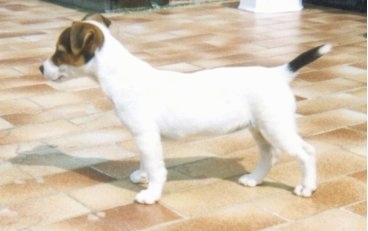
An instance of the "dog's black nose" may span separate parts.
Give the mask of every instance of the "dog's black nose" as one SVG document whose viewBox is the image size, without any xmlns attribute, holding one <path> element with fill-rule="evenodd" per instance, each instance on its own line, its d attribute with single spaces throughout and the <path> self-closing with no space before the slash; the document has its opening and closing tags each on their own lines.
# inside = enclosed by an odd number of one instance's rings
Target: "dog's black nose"
<svg viewBox="0 0 368 231">
<path fill-rule="evenodd" d="M 45 66 L 41 65 L 39 67 L 40 72 L 43 74 L 44 74 L 44 67 Z"/>
</svg>

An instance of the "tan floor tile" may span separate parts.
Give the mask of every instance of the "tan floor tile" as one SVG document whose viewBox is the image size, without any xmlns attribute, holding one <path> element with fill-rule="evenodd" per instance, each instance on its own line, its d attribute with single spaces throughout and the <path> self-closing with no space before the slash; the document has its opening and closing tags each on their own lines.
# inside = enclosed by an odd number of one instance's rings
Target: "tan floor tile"
<svg viewBox="0 0 368 231">
<path fill-rule="evenodd" d="M 40 63 L 42 63 L 43 59 L 43 57 L 37 56 L 37 58 L 30 58 L 29 63 L 26 65 L 23 64 L 29 61 L 26 60 L 18 64 L 15 63 L 13 64 L 14 68 L 15 69 L 21 73 L 23 75 L 38 75 L 40 74 L 39 67 Z M 36 50 L 34 55 L 37 55 L 41 53 L 48 52 L 49 52 L 49 48 L 42 50 Z M 47 82 L 43 82 L 44 85 L 50 86 Z M 44 92 L 47 93 L 49 92 Z"/>
<path fill-rule="evenodd" d="M 47 84 L 53 88 L 57 90 L 71 92 L 77 92 L 82 91 L 86 89 L 90 90 L 94 90 L 98 89 L 100 91 L 98 83 L 90 77 L 78 77 L 78 78 L 66 80 L 62 82 L 57 82 L 47 81 Z M 93 98 L 90 98 L 90 100 L 95 100 L 94 97 L 97 97 L 97 93 Z M 53 51 L 49 52 L 52 53 Z"/>
<path fill-rule="evenodd" d="M 335 52 L 335 55 L 327 57 L 323 59 L 318 62 L 313 63 L 309 65 L 312 68 L 319 69 L 323 68 L 327 68 L 335 66 L 338 64 L 341 65 L 360 62 L 359 58 L 355 55 L 351 54 L 346 54 L 342 53 L 336 54 Z M 357 37 L 352 37 L 344 40 L 344 38 L 337 38 L 339 39 L 333 38 L 329 38 L 328 41 L 329 42 L 334 46 L 338 43 L 342 44 L 340 45 L 345 45 L 350 43 L 354 43 L 362 41 L 362 36 L 355 36 Z M 350 41 L 348 40 L 351 39 Z"/>
<path fill-rule="evenodd" d="M 53 108 L 59 106 L 74 104 L 78 104 L 85 103 L 86 101 L 80 97 L 71 93 L 59 92 L 55 92 L 57 93 L 46 94 L 39 96 L 30 97 L 31 100 L 44 108 Z"/>
<path fill-rule="evenodd" d="M 93 114 L 79 117 L 76 117 L 69 120 L 76 124 L 84 130 L 94 130 L 104 128 L 122 126 L 120 127 L 124 127 L 114 112 L 110 111 L 106 112 Z"/>
<path fill-rule="evenodd" d="M 337 146 L 339 146 L 346 150 L 356 150 L 360 148 L 363 151 L 367 150 L 366 149 L 367 141 L 367 137 L 365 132 L 355 131 L 350 129 L 342 128 L 343 129 L 338 129 L 333 131 L 310 137 L 310 139 L 315 139 L 324 142 L 333 144 Z"/>
<path fill-rule="evenodd" d="M 47 142 L 55 146 L 61 147 L 66 150 L 75 148 L 94 147 L 106 144 L 113 144 L 128 139 L 132 139 L 128 131 L 124 130 L 120 127 L 109 127 L 105 128 L 72 134 L 65 137 L 58 137 L 49 139 Z"/>
<path fill-rule="evenodd" d="M 99 87 L 92 87 L 94 88 L 88 87 L 90 88 L 74 90 L 70 93 L 73 95 L 80 98 L 81 99 L 85 101 L 83 102 L 89 102 L 97 107 L 105 110 L 109 110 L 113 108 L 112 103 L 102 91 Z M 74 86 L 76 85 L 74 84 L 70 84 Z M 75 79 L 76 80 L 79 78 Z"/>
<path fill-rule="evenodd" d="M 321 183 L 335 178 L 341 176 L 364 170 L 366 167 L 365 159 L 343 150 L 337 149 L 331 149 L 325 152 L 317 154 L 317 181 Z M 294 161 L 274 166 L 268 176 L 277 181 L 284 183 L 293 187 L 300 183 L 301 179 L 301 172 L 299 162 Z"/>
<path fill-rule="evenodd" d="M 95 107 L 101 110 L 107 111 L 111 111 L 113 108 L 111 101 L 109 100 L 105 97 L 100 97 L 102 98 L 94 98 L 91 102 Z"/>
<path fill-rule="evenodd" d="M 160 66 L 159 68 L 163 70 L 167 70 L 181 72 L 189 73 L 201 70 L 203 68 L 194 65 L 183 62 L 178 62 L 180 63 L 176 63 L 167 65 Z"/>
<path fill-rule="evenodd" d="M 317 82 L 329 80 L 333 79 L 337 77 L 338 76 L 329 69 L 323 69 L 321 70 L 316 70 L 308 72 L 306 72 L 298 74 L 297 78 L 305 80 L 311 82 Z"/>
<path fill-rule="evenodd" d="M 150 206 L 146 206 L 137 204 L 131 204 L 122 206 L 92 214 L 85 215 L 42 227 L 36 229 L 37 231 L 44 230 L 83 230 L 96 230 L 94 231 L 103 230 L 140 230 L 150 226 L 175 220 L 180 219 L 180 217 L 168 209 L 158 204 Z"/>
<path fill-rule="evenodd" d="M 367 66 L 367 63 L 365 62 L 357 62 L 359 63 L 355 63 L 351 65 L 359 68 L 365 68 L 366 70 Z M 360 48 L 359 46 L 360 50 L 362 50 L 361 46 Z M 366 45 L 365 43 L 364 45 Z"/>
<path fill-rule="evenodd" d="M 211 153 L 203 150 L 199 150 L 190 146 L 191 145 L 178 145 L 178 147 L 171 147 L 165 148 L 164 146 L 164 155 L 166 162 L 166 166 L 168 167 L 172 167 L 201 160 L 208 158 L 210 158 L 214 156 L 215 155 Z"/>
<path fill-rule="evenodd" d="M 125 149 L 134 153 L 139 153 L 139 150 L 133 138 L 131 139 L 123 140 L 122 142 L 118 143 L 120 145 L 125 148 Z M 164 142 L 162 141 L 163 150 L 165 147 Z"/>
<path fill-rule="evenodd" d="M 364 81 L 365 80 L 360 77 L 368 75 L 367 74 L 367 70 L 362 68 L 357 67 L 350 65 L 338 65 L 340 66 L 336 66 L 328 68 L 324 68 L 323 71 L 323 72 L 327 72 L 336 77 L 341 77 L 345 78 L 362 82 L 366 82 L 366 80 Z"/>
<path fill-rule="evenodd" d="M 18 155 L 19 154 L 25 151 L 30 150 L 36 147 L 44 145 L 41 142 L 37 141 L 32 141 L 30 142 L 24 142 L 9 144 L 0 146 L 0 151 L 1 153 L 0 160 L 12 160 L 12 159 L 17 157 Z"/>
<path fill-rule="evenodd" d="M 366 69 L 357 68 L 355 67 L 347 66 L 345 68 L 348 73 L 349 74 L 344 75 L 344 78 L 349 79 L 356 81 L 362 82 L 363 83 L 367 83 L 367 74 Z M 353 73 L 355 74 L 350 74 Z"/>
<path fill-rule="evenodd" d="M 356 112 L 351 110 L 345 109 L 339 109 L 337 110 L 333 110 L 316 114 L 309 116 L 298 118 L 298 124 L 301 135 L 304 136 L 313 135 L 342 128 L 348 126 L 352 126 L 366 122 L 366 114 Z"/>
<path fill-rule="evenodd" d="M 2 67 L 0 73 L 0 79 L 12 77 L 16 77 L 20 75 L 20 72 L 19 72 L 13 68 L 11 67 Z M 3 39 L 0 39 L 0 44 L 2 44 Z M 1 87 L 1 83 L 0 85 Z"/>
<path fill-rule="evenodd" d="M 7 89 L 2 90 L 2 94 L 0 96 L 0 100 L 9 100 L 27 97 L 38 95 L 42 95 L 50 93 L 54 91 L 53 89 L 48 86 L 44 84 L 39 84 L 41 85 L 26 86 L 13 88 Z"/>
<path fill-rule="evenodd" d="M 17 155 L 16 153 L 17 145 L 18 144 L 14 143 L 12 144 L 0 145 L 0 152 L 1 150 L 4 154 L 0 156 L 0 160 L 5 160 L 9 158 L 11 158 Z M 0 130 L 0 139 L 9 135 L 10 131 L 6 130 Z"/>
<path fill-rule="evenodd" d="M 193 142 L 189 145 L 197 149 L 205 150 L 205 151 L 219 155 L 222 155 L 249 148 L 250 147 L 254 146 L 254 141 L 248 130 L 244 130 L 223 136 L 211 137 L 207 139 L 202 139 L 197 142 Z"/>
<path fill-rule="evenodd" d="M 250 149 L 244 150 L 229 154 L 223 157 L 211 157 L 186 164 L 182 164 L 179 166 L 175 167 L 175 170 L 181 173 L 196 179 L 209 178 L 224 179 L 248 173 L 254 168 L 258 160 L 258 151 L 255 147 Z"/>
<path fill-rule="evenodd" d="M 74 164 L 78 166 L 73 166 L 73 163 L 68 162 L 65 162 L 61 163 L 61 167 L 56 164 L 50 163 L 45 165 L 41 163 L 35 164 L 29 164 L 31 165 L 23 164 L 25 165 L 20 164 L 18 165 L 19 169 L 35 178 L 37 178 L 41 179 L 45 176 L 51 175 L 54 174 L 58 174 L 67 171 L 67 169 L 72 169 L 77 167 L 86 165 L 86 163 L 82 163 Z M 58 161 L 60 159 L 55 158 L 55 161 Z"/>
<path fill-rule="evenodd" d="M 63 172 L 70 170 L 81 168 L 89 165 L 98 163 L 107 160 L 98 158 L 93 158 L 75 157 L 63 152 L 54 146 L 47 145 L 41 144 L 43 145 L 35 145 L 31 148 L 24 149 L 19 151 L 17 156 L 8 160 L 12 163 L 15 164 L 23 171 L 34 177 L 42 177 Z"/>
<path fill-rule="evenodd" d="M 18 168 L 12 164 L 8 162 L 1 162 L 0 160 L 0 185 L 4 185 L 19 182 L 23 182 L 31 179 L 31 176 L 30 176 L 23 172 Z"/>
<path fill-rule="evenodd" d="M 86 147 L 69 149 L 65 149 L 65 152 L 72 157 L 78 159 L 89 159 L 90 161 L 89 165 L 90 164 L 103 162 L 108 161 L 115 161 L 124 160 L 128 158 L 134 157 L 136 155 L 133 153 L 128 151 L 122 147 L 118 145 L 108 144 L 104 145 L 91 147 Z"/>
<path fill-rule="evenodd" d="M 130 204 L 128 205 L 119 207 L 107 210 L 105 218 L 108 223 L 113 224 L 117 227 L 124 227 L 128 230 L 137 230 L 141 229 L 158 224 L 167 222 L 175 220 L 180 218 L 178 215 L 161 205 L 157 204 L 150 206 L 141 205 L 137 204 Z"/>
<path fill-rule="evenodd" d="M 314 147 L 317 154 L 318 155 L 322 153 L 326 153 L 331 151 L 330 150 L 338 148 L 336 146 L 328 143 L 317 141 L 319 140 L 313 139 L 309 139 L 309 137 L 306 137 L 303 139 Z"/>
<path fill-rule="evenodd" d="M 367 111 L 367 105 L 361 105 L 363 106 L 359 106 L 351 108 L 353 110 L 358 111 L 356 112 L 366 113 Z"/>
<path fill-rule="evenodd" d="M 109 182 L 114 179 L 100 172 L 90 168 L 83 168 L 81 169 L 75 169 L 75 170 L 47 176 L 43 178 L 45 184 L 54 188 L 60 191 L 70 191 L 79 188 L 87 187 L 96 184 L 105 182 Z"/>
<path fill-rule="evenodd" d="M 20 32 L 20 31 L 17 32 L 9 32 L 5 33 L 7 32 L 1 34 L 1 38 L 5 38 L 18 37 L 28 36 L 37 35 L 41 35 L 45 33 L 40 32 L 24 31 Z"/>
<path fill-rule="evenodd" d="M 208 214 L 204 216 L 192 219 L 180 221 L 166 225 L 162 225 L 155 228 L 149 229 L 153 231 L 166 230 L 180 231 L 203 230 L 211 230 L 215 231 L 226 230 L 231 230 L 236 231 L 247 230 L 251 231 L 254 230 L 258 230 L 283 223 L 285 221 L 278 217 L 264 210 L 258 208 L 254 206 L 247 204 L 240 204 L 232 207 L 221 210 L 217 212 Z"/>
<path fill-rule="evenodd" d="M 138 159 L 133 157 L 134 158 L 127 158 L 123 160 L 115 161 L 109 161 L 93 165 L 92 167 L 98 171 L 103 173 L 111 177 L 118 179 L 127 179 L 128 177 L 131 173 L 139 168 L 139 164 Z"/>
<path fill-rule="evenodd" d="M 51 137 L 64 135 L 79 131 L 78 127 L 66 121 L 62 120 L 58 120 L 50 122 L 39 124 L 28 125 L 12 129 L 8 135 L 4 137 L 0 140 L 0 144 L 6 144 L 18 142 L 31 141 Z"/>
<path fill-rule="evenodd" d="M 20 203 L 9 206 L 9 210 L 14 211 L 15 215 L 10 217 L 5 218 L 0 220 L 0 224 L 6 229 L 11 230 L 18 230 L 26 228 L 31 226 L 52 223 L 65 219 L 76 216 L 88 213 L 89 211 L 85 207 L 69 197 L 60 193 L 55 195 L 47 196 L 39 198 L 35 198 L 29 199 Z"/>
<path fill-rule="evenodd" d="M 2 185 L 0 187 L 0 196 L 1 194 L 0 200 L 1 204 L 10 204 L 23 202 L 24 200 L 41 197 L 47 196 L 56 192 L 55 190 L 41 182 L 38 182 L 33 179 L 21 178 L 15 179 L 13 183 Z"/>
<path fill-rule="evenodd" d="M 356 204 L 352 205 L 348 207 L 345 208 L 350 211 L 351 211 L 360 215 L 363 216 L 367 217 L 367 201 L 362 201 L 364 202 L 360 202 Z"/>
<path fill-rule="evenodd" d="M 209 52 L 206 53 L 210 53 L 206 55 L 210 56 L 214 56 L 213 58 L 205 59 L 202 58 L 197 61 L 192 61 L 191 64 L 198 66 L 205 69 L 210 69 L 219 67 L 232 66 L 238 66 L 240 65 L 249 66 L 257 62 L 254 62 L 255 56 L 253 55 L 240 54 L 236 55 L 224 56 L 220 54 L 216 55 L 213 55 Z"/>
<path fill-rule="evenodd" d="M 255 206 L 262 208 L 275 214 L 286 219 L 292 220 L 299 219 L 303 217 L 307 217 L 318 213 L 322 211 L 327 209 L 327 206 L 316 202 L 312 199 L 308 198 L 302 198 L 296 196 L 290 192 L 283 192 L 281 193 L 272 195 L 260 200 L 256 200 L 252 202 Z"/>
<path fill-rule="evenodd" d="M 172 141 L 164 139 L 162 143 L 163 147 L 163 151 L 166 164 L 167 167 L 171 167 L 175 166 L 196 161 L 216 156 L 214 154 L 205 150 L 200 149 L 193 147 L 190 141 L 180 140 L 182 141 Z M 121 142 L 121 146 L 131 152 L 138 154 L 139 152 L 138 148 L 133 140 Z"/>
<path fill-rule="evenodd" d="M 41 76 L 37 75 L 28 75 L 18 78 L 11 77 L 9 78 L 1 78 L 0 80 L 0 84 L 1 88 L 5 89 L 10 88 L 19 87 L 37 85 L 42 84 L 46 81 Z"/>
<path fill-rule="evenodd" d="M 367 88 L 365 87 L 360 87 L 362 88 L 353 89 L 347 93 L 354 95 L 355 96 L 366 98 L 367 96 Z"/>
<path fill-rule="evenodd" d="M 41 107 L 27 99 L 18 99 L 16 100 L 4 100 L 0 101 L 0 116 L 12 114 L 24 113 L 28 113 L 32 114 L 41 112 Z"/>
<path fill-rule="evenodd" d="M 303 100 L 298 102 L 298 106 L 297 113 L 300 114 L 307 115 L 314 114 L 331 110 L 334 110 L 342 108 L 358 106 L 366 104 L 366 100 L 360 97 L 353 96 L 349 94 L 345 93 L 338 93 L 336 94 L 318 97 L 311 99 Z"/>
<path fill-rule="evenodd" d="M 351 176 L 361 181 L 366 183 L 367 181 L 367 171 L 361 171 L 359 172 L 353 173 Z"/>
<path fill-rule="evenodd" d="M 271 230 L 280 230 L 285 231 L 289 230 L 291 231 L 298 230 L 302 231 L 313 230 L 319 231 L 326 230 L 334 230 L 339 231 L 350 230 L 354 230 L 361 231 L 366 230 L 366 226 L 367 224 L 366 219 L 360 216 L 347 212 L 336 209 L 330 210 L 316 216 L 313 216 L 309 218 L 303 219 L 289 225 L 268 229 Z"/>
<path fill-rule="evenodd" d="M 35 231 L 51 231 L 49 230 L 58 231 L 77 231 L 75 230 L 82 231 L 107 231 L 105 230 L 114 231 L 120 231 L 122 227 L 114 227 L 113 224 L 108 223 L 103 220 L 100 216 L 93 214 L 88 214 L 90 215 L 85 215 L 69 219 L 68 219 L 55 223 L 42 226 L 38 226 L 32 229 Z"/>
<path fill-rule="evenodd" d="M 331 150 L 331 152 L 323 153 L 317 157 L 317 167 L 319 182 L 323 182 L 329 179 L 343 175 L 353 172 L 358 172 L 362 170 L 366 169 L 366 163 L 364 163 L 364 158 L 359 158 L 361 157 L 349 153 L 342 150 Z"/>
<path fill-rule="evenodd" d="M 251 188 L 245 187 L 233 181 L 217 180 L 219 181 L 201 187 L 186 191 L 163 196 L 161 202 L 181 214 L 188 216 L 193 216 L 204 215 L 229 206 L 230 205 L 263 197 L 266 195 L 273 194 L 283 189 L 278 188 L 272 183 L 264 183 L 261 187 Z"/>
<path fill-rule="evenodd" d="M 13 124 L 8 121 L 4 119 L 0 118 L 0 130 L 4 130 L 13 128 Z"/>
<path fill-rule="evenodd" d="M 295 80 L 291 82 L 291 89 L 299 88 L 302 87 L 309 86 L 313 83 L 310 83 L 310 82 L 297 78 L 295 79 L 293 79 Z M 296 99 L 307 99 L 301 96 L 295 95 L 294 95 Z M 309 72 L 308 69 L 307 72 Z"/>
<path fill-rule="evenodd" d="M 342 177 L 342 178 L 322 184 L 316 192 L 313 197 L 314 202 L 322 203 L 327 206 L 331 208 L 345 205 L 355 203 L 366 199 L 366 185 L 361 182 L 348 177 Z"/>
<path fill-rule="evenodd" d="M 16 114 L 6 115 L 2 117 L 7 120 L 11 123 L 17 125 L 24 125 L 30 123 L 39 123 L 52 121 L 57 120 L 66 119 L 70 119 L 74 117 L 79 117 L 87 115 L 98 112 L 96 108 L 89 104 L 78 104 L 74 105 L 66 105 L 53 108 L 42 112 L 37 114 Z"/>
<path fill-rule="evenodd" d="M 311 85 L 304 87 L 294 89 L 294 93 L 299 96 L 306 98 L 313 98 L 324 95 L 339 92 L 353 88 L 355 88 L 363 86 L 363 84 L 358 82 L 341 78 L 336 78 L 328 80 L 324 81 L 321 81 L 316 84 Z"/>
<path fill-rule="evenodd" d="M 204 186 L 202 185 L 207 185 L 211 184 L 216 183 L 218 179 L 212 178 L 193 178 L 174 170 L 170 169 L 169 168 L 168 175 L 168 180 L 164 188 L 163 195 L 168 195 L 174 193 L 178 193 L 198 188 Z"/>
<path fill-rule="evenodd" d="M 113 208 L 131 203 L 134 201 L 135 194 L 141 190 L 142 188 L 129 182 L 121 181 L 116 181 L 118 182 L 102 183 L 82 188 L 77 189 L 69 193 L 71 196 L 81 203 L 87 206 L 94 211 L 99 211 Z"/>
</svg>

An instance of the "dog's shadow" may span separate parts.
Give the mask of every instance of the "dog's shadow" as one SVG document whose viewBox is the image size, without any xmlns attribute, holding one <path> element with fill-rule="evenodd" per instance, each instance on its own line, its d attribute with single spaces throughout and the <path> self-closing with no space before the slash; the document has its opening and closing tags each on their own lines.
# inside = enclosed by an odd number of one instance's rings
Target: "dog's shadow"
<svg viewBox="0 0 368 231">
<path fill-rule="evenodd" d="M 55 146 L 49 145 L 42 145 L 27 151 L 19 152 L 17 156 L 9 160 L 12 164 L 18 165 L 35 166 L 46 166 L 55 167 L 81 174 L 97 182 L 107 182 L 131 190 L 139 191 L 142 187 L 133 187 L 126 184 L 115 184 L 116 181 L 128 179 L 131 172 L 139 168 L 139 164 L 138 160 L 131 158 L 124 160 L 110 160 L 101 158 L 81 157 L 77 157 L 64 153 Z M 222 158 L 210 156 L 206 157 L 197 157 L 172 158 L 165 158 L 165 163 L 167 164 L 169 172 L 168 181 L 202 180 L 208 178 L 215 178 L 233 182 L 237 182 L 237 178 L 243 174 L 249 173 L 249 169 L 245 169 L 241 162 L 242 158 Z M 280 183 L 266 181 L 263 183 L 269 187 L 280 188 L 289 191 L 293 190 L 291 187 Z M 105 173 L 99 170 L 100 174 L 91 174 L 89 171 L 85 171 L 86 168 L 98 169 L 104 165 L 108 169 L 109 173 Z M 219 169 L 215 166 L 222 166 L 232 170 L 227 174 L 222 173 L 224 170 Z M 118 168 L 119 175 L 111 174 L 115 170 L 111 168 Z M 210 170 L 207 168 L 209 163 L 214 167 Z M 171 174 L 173 169 L 177 174 Z M 105 178 L 100 176 L 106 174 Z"/>
</svg>

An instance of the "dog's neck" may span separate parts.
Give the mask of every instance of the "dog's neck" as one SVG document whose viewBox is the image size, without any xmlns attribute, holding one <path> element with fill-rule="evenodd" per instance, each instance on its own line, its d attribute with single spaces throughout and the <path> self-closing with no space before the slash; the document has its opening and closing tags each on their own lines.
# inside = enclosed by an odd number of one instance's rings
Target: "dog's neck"
<svg viewBox="0 0 368 231">
<path fill-rule="evenodd" d="M 118 87 L 120 88 L 129 83 L 135 83 L 138 81 L 143 82 L 143 78 L 147 78 L 147 73 L 151 72 L 155 70 L 152 66 L 140 59 L 132 55 L 117 39 L 113 37 L 108 29 L 98 23 L 91 21 L 91 23 L 97 26 L 103 32 L 104 38 L 104 43 L 100 49 L 96 51 L 95 58 L 86 66 L 86 70 L 98 80 L 106 93 L 107 93 L 106 89 L 109 88 L 109 91 Z M 124 85 L 120 84 L 124 81 Z"/>
</svg>

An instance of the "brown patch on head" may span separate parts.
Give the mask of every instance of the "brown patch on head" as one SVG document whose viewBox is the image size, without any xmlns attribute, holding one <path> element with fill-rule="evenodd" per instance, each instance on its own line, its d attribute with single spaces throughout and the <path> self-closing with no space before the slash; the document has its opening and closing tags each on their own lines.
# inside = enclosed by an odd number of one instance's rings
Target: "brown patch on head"
<svg viewBox="0 0 368 231">
<path fill-rule="evenodd" d="M 74 22 L 72 26 L 64 30 L 59 37 L 57 43 L 56 50 L 51 59 L 54 64 L 58 66 L 63 64 L 75 66 L 82 66 L 93 58 L 96 50 L 101 47 L 104 41 L 104 37 L 100 29 L 95 26 L 91 24 L 80 22 Z"/>
<path fill-rule="evenodd" d="M 111 21 L 102 15 L 97 13 L 90 13 L 83 17 L 82 21 L 88 20 L 92 20 L 100 23 L 106 25 L 104 26 L 109 27 L 111 25 Z"/>
</svg>

